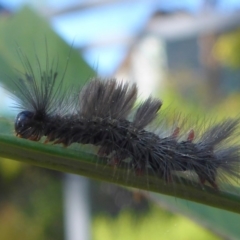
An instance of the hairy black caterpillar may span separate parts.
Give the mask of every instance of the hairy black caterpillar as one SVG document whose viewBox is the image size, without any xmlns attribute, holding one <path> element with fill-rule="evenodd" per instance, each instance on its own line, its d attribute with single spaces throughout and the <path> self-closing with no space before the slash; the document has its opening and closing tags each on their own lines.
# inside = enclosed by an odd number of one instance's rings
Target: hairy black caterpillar
<svg viewBox="0 0 240 240">
<path fill-rule="evenodd" d="M 18 107 L 22 111 L 16 116 L 15 127 L 16 136 L 38 142 L 43 136 L 47 137 L 44 143 L 51 142 L 68 146 L 73 143 L 92 144 L 99 147 L 98 155 L 109 157 L 109 163 L 116 166 L 130 158 L 130 164 L 136 173 L 144 174 L 148 167 L 152 169 L 157 176 L 164 179 L 168 184 L 172 182 L 172 173 L 190 171 L 197 175 L 201 184 L 209 183 L 213 188 L 218 189 L 216 178 L 220 172 L 231 178 L 239 178 L 239 154 L 240 146 L 231 142 L 239 126 L 240 119 L 227 119 L 208 128 L 201 136 L 195 139 L 195 131 L 191 129 L 184 141 L 179 134 L 180 129 L 176 127 L 168 136 L 161 137 L 156 133 L 146 130 L 147 126 L 157 118 L 162 104 L 160 100 L 150 97 L 143 102 L 137 107 L 132 120 L 127 119 L 136 104 L 137 94 L 137 84 L 120 83 L 115 79 L 102 80 L 98 78 L 93 79 L 86 84 L 81 90 L 64 92 L 61 87 L 65 77 L 59 78 L 56 65 L 47 63 L 44 70 L 38 60 L 38 74 L 35 73 L 29 60 L 25 56 L 23 60 L 25 72 L 15 83 L 18 89 L 17 97 L 19 101 Z"/>
</svg>

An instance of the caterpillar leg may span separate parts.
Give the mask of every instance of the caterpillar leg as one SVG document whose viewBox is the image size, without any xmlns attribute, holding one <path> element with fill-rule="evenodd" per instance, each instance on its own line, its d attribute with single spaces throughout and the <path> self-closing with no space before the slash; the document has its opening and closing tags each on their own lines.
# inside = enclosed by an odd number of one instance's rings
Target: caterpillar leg
<svg viewBox="0 0 240 240">
<path fill-rule="evenodd" d="M 109 155 L 112 151 L 110 147 L 106 146 L 101 146 L 98 151 L 97 154 L 99 157 L 105 157 Z"/>
<path fill-rule="evenodd" d="M 199 178 L 200 184 L 205 185 L 207 181 L 215 190 L 217 190 L 218 192 L 219 188 L 216 182 L 216 170 L 212 170 L 209 174 L 208 172 L 208 176 L 207 174 L 200 173 L 202 174 L 198 173 L 197 173 Z"/>
</svg>

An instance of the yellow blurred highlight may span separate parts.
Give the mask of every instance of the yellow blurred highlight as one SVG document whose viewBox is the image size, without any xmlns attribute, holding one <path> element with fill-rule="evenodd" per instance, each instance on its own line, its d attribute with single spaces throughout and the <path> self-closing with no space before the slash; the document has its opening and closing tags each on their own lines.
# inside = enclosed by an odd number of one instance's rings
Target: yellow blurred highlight
<svg viewBox="0 0 240 240">
<path fill-rule="evenodd" d="M 111 216 L 102 215 L 95 217 L 93 224 L 93 240 L 123 240 L 143 240 L 147 239 L 156 240 L 162 239 L 167 240 L 176 240 L 174 239 L 183 240 L 200 240 L 204 239 L 213 240 L 221 239 L 194 223 L 187 219 L 183 217 L 173 215 L 156 207 L 152 207 L 151 211 L 150 211 L 144 215 L 143 214 L 136 216 L 130 211 L 122 211 L 117 218 L 109 217 Z"/>
<path fill-rule="evenodd" d="M 4 158 L 0 158 L 0 172 L 3 177 L 4 178 L 9 180 L 13 178 L 18 175 L 18 174 L 22 168 L 22 163 L 9 159 Z"/>
<path fill-rule="evenodd" d="M 225 65 L 228 66 L 235 68 L 239 68 L 240 64 L 240 54 L 239 56 L 240 48 L 240 30 L 226 34 L 222 35 L 217 41 L 214 47 L 213 52 L 214 56 L 221 62 Z"/>
</svg>

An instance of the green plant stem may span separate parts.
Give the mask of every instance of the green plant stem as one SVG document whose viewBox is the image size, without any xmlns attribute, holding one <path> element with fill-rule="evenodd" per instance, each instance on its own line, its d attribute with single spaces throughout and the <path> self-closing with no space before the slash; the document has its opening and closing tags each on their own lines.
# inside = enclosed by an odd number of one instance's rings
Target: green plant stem
<svg viewBox="0 0 240 240">
<path fill-rule="evenodd" d="M 174 181 L 174 183 L 165 184 L 162 180 L 148 174 L 141 176 L 137 176 L 131 171 L 124 169 L 114 169 L 106 164 L 106 162 L 100 161 L 98 157 L 92 154 L 61 147 L 54 146 L 47 144 L 32 142 L 28 140 L 20 139 L 13 136 L 3 135 L 0 138 L 0 157 L 11 159 L 37 166 L 64 172 L 77 174 L 99 180 L 118 184 L 129 187 L 137 188 L 145 190 L 164 194 L 192 201 L 237 213 L 240 213 L 240 196 L 223 192 L 219 192 L 209 187 L 205 187 L 204 190 L 200 185 L 192 186 L 194 185 L 186 180 L 184 184 L 178 180 Z"/>
</svg>

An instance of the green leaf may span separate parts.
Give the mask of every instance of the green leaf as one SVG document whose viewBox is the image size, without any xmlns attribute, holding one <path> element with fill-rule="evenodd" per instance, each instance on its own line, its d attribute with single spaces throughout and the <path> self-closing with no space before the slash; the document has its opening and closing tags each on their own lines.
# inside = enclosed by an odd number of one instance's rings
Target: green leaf
<svg viewBox="0 0 240 240">
<path fill-rule="evenodd" d="M 11 78 L 15 77 L 18 71 L 24 71 L 19 55 L 19 51 L 26 55 L 30 62 L 32 62 L 32 67 L 37 67 L 36 55 L 42 65 L 45 66 L 47 56 L 50 63 L 54 58 L 55 62 L 59 61 L 58 68 L 58 73 L 61 77 L 64 72 L 69 58 L 71 63 L 72 64 L 68 64 L 67 70 L 64 83 L 71 86 L 76 85 L 83 85 L 89 78 L 94 76 L 95 73 L 80 56 L 78 52 L 73 50 L 54 32 L 46 21 L 41 18 L 28 8 L 25 8 L 17 14 L 13 16 L 7 21 L 3 21 L 0 25 L 0 71 L 1 81 L 9 90 L 16 91 L 15 87 Z"/>
<path fill-rule="evenodd" d="M 115 170 L 107 165 L 106 161 L 100 159 L 95 155 L 74 149 L 48 145 L 40 143 L 32 142 L 28 140 L 20 139 L 12 136 L 2 135 L 0 138 L 0 156 L 30 164 L 55 170 L 64 172 L 73 173 L 100 180 L 119 184 L 124 186 L 137 188 L 150 191 L 157 192 L 205 204 L 238 213 L 240 213 L 240 200 L 239 196 L 223 192 L 219 192 L 207 187 L 203 190 L 200 186 L 193 186 L 193 184 L 186 181 L 183 185 L 183 182 L 177 180 L 172 184 L 165 184 L 162 180 L 150 175 L 146 176 L 137 176 L 131 171 L 119 168 Z"/>
<path fill-rule="evenodd" d="M 188 217 L 194 219 L 194 221 L 206 228 L 214 232 L 223 237 L 223 239 L 239 239 L 240 233 L 239 223 L 240 219 L 240 215 L 236 214 L 216 208 L 180 199 L 175 199 L 171 197 L 160 194 L 155 194 L 150 194 L 150 199 L 167 209 L 175 213 L 179 213 Z M 237 191 L 239 192 L 239 188 Z"/>
</svg>

